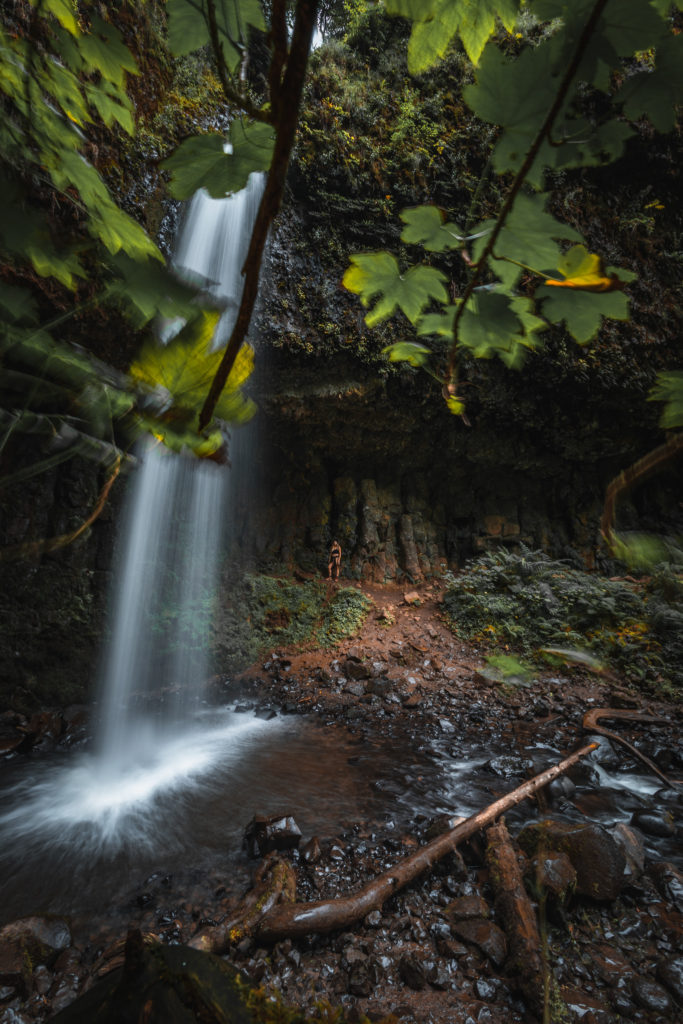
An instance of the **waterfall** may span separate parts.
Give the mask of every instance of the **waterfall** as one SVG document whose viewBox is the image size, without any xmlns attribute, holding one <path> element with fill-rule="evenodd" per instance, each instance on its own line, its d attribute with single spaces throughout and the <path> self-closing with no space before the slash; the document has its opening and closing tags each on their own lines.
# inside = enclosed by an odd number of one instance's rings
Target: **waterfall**
<svg viewBox="0 0 683 1024">
<path fill-rule="evenodd" d="M 111 637 L 104 652 L 101 676 L 100 721 L 97 749 L 108 770 L 128 769 L 132 761 L 149 756 L 149 746 L 186 728 L 192 711 L 200 708 L 209 667 L 207 654 L 218 581 L 218 563 L 222 540 L 222 523 L 230 517 L 226 507 L 237 488 L 224 468 L 152 446 L 143 451 L 124 518 L 111 614 Z M 234 324 L 242 290 L 241 272 L 264 183 L 263 175 L 252 174 L 244 191 L 217 201 L 201 191 L 194 196 L 184 217 L 172 263 L 183 277 L 203 282 L 208 293 L 224 310 L 213 343 L 218 346 L 227 340 Z M 162 328 L 166 338 L 173 333 L 173 324 Z"/>
</svg>

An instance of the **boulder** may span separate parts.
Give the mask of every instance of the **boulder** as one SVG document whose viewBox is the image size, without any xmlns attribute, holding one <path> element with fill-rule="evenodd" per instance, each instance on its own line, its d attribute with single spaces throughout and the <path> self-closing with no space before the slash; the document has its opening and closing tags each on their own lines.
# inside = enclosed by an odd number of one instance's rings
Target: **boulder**
<svg viewBox="0 0 683 1024">
<path fill-rule="evenodd" d="M 40 964 L 49 966 L 53 964 L 60 952 L 71 945 L 71 936 L 67 923 L 61 918 L 28 917 L 9 923 L 0 929 L 0 983 L 11 987 L 24 989 L 34 967 Z"/>
<path fill-rule="evenodd" d="M 576 872 L 576 893 L 598 900 L 613 900 L 618 896 L 625 879 L 626 857 L 621 846 L 606 829 L 593 823 L 586 825 L 572 825 L 551 820 L 547 820 L 524 827 L 517 839 L 518 843 L 529 857 L 547 858 L 549 852 L 565 853 Z"/>
<path fill-rule="evenodd" d="M 465 941 L 475 946 L 498 967 L 502 966 L 507 956 L 507 940 L 505 934 L 498 926 L 487 920 L 478 918 L 459 921 L 454 921 L 451 926 L 452 932 Z"/>
</svg>

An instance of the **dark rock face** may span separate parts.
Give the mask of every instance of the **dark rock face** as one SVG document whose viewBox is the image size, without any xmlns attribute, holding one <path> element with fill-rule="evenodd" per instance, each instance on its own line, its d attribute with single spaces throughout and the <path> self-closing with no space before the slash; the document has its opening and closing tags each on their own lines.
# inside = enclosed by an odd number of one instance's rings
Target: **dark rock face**
<svg viewBox="0 0 683 1024">
<path fill-rule="evenodd" d="M 619 893 L 623 885 L 626 858 L 622 848 L 605 829 L 597 825 L 573 826 L 549 820 L 525 827 L 518 837 L 519 846 L 530 856 L 538 855 L 543 851 L 551 850 L 566 854 L 576 872 L 576 893 L 600 900 L 613 900 Z"/>
</svg>

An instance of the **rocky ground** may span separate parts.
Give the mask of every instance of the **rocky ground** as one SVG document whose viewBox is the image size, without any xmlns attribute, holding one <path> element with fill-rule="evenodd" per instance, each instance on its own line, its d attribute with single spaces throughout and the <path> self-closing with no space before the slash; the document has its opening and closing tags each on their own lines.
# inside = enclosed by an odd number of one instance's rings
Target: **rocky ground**
<svg viewBox="0 0 683 1024">
<path fill-rule="evenodd" d="M 323 723 L 342 725 L 364 745 L 380 737 L 399 752 L 436 746 L 454 756 L 475 746 L 491 754 L 478 771 L 474 801 L 481 808 L 586 742 L 581 720 L 589 708 L 606 707 L 647 711 L 661 722 L 607 722 L 671 776 L 683 776 L 680 707 L 662 704 L 576 669 L 542 674 L 528 685 L 495 682 L 486 671 L 482 652 L 460 642 L 440 619 L 436 584 L 408 594 L 398 588 L 362 587 L 374 604 L 360 633 L 332 650 L 273 650 L 238 679 L 215 678 L 216 699 L 232 702 L 248 714 L 313 714 Z M 680 788 L 661 786 L 647 796 L 605 784 L 605 769 L 627 780 L 648 773 L 628 752 L 601 736 L 595 754 L 507 817 L 547 939 L 543 952 L 551 979 L 549 1021 L 612 1024 L 622 1021 L 662 1024 L 683 1019 L 683 863 Z M 312 1012 L 321 999 L 343 1008 L 348 1021 L 392 1019 L 407 1024 L 517 1024 L 538 1020 L 521 991 L 485 858 L 486 835 L 478 834 L 348 930 L 265 947 L 247 937 L 228 956 L 254 982 L 279 993 L 285 1003 Z M 133 897 L 126 921 L 105 919 L 83 924 L 44 918 L 6 925 L 0 932 L 0 1024 L 48 1020 L 121 962 L 121 940 L 130 926 L 168 943 L 187 943 L 198 930 L 225 918 L 248 883 L 249 862 L 245 855 L 230 877 L 213 870 L 188 881 L 153 874 Z M 294 836 L 287 853 L 297 872 L 297 900 L 317 900 L 348 894 L 449 827 L 449 819 L 427 807 L 406 819 L 340 823 L 330 834 Z M 26 747 L 30 723 L 5 716 L 5 748 L 13 757 L 12 729 Z M 68 729 L 45 716 L 54 733 L 84 728 L 77 716 Z M 554 820 L 543 832 L 545 846 L 538 855 L 538 820 Z"/>
</svg>

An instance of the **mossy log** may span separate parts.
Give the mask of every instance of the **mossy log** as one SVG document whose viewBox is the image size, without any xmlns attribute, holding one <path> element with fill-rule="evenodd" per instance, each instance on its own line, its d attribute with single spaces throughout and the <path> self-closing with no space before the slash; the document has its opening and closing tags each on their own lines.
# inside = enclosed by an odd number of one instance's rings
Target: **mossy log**
<svg viewBox="0 0 683 1024">
<path fill-rule="evenodd" d="M 525 888 L 516 852 L 512 845 L 506 824 L 502 821 L 487 830 L 486 860 L 490 873 L 490 881 L 494 891 L 494 905 L 498 919 L 507 935 L 510 953 L 508 965 L 514 973 L 520 990 L 532 1010 L 541 1016 L 544 1004 L 544 970 L 541 949 L 541 941 L 535 913 Z"/>
</svg>

